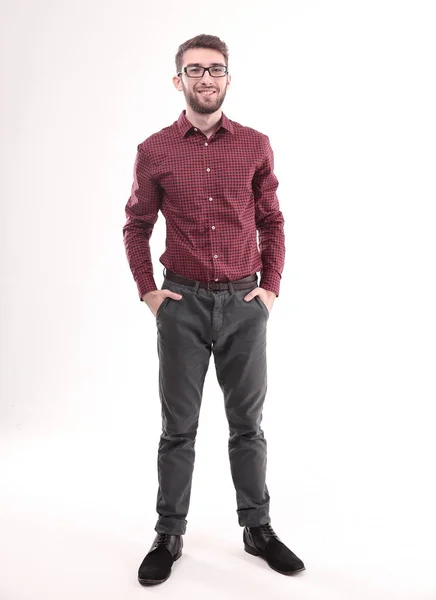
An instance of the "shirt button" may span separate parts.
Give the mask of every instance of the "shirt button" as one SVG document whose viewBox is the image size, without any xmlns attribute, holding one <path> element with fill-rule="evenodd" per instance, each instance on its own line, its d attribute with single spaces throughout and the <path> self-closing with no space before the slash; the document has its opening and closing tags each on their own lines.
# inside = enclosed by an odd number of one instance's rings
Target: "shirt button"
<svg viewBox="0 0 436 600">
<path fill-rule="evenodd" d="M 217 282 L 220 280 L 217 278 L 214 280 Z"/>
<path fill-rule="evenodd" d="M 215 259 L 218 258 L 218 255 L 215 254 L 214 257 Z"/>
<path fill-rule="evenodd" d="M 211 169 L 209 168 L 205 169 L 208 171 L 206 172 L 210 172 Z"/>
<path fill-rule="evenodd" d="M 197 128 L 194 128 L 194 131 L 197 131 Z"/>
<path fill-rule="evenodd" d="M 209 201 L 212 201 L 214 199 L 211 197 L 210 196 Z"/>
<path fill-rule="evenodd" d="M 204 145 L 207 146 L 208 146 L 208 143 L 206 141 Z"/>
<path fill-rule="evenodd" d="M 211 230 L 215 230 L 215 226 L 210 227 L 213 229 Z"/>
</svg>

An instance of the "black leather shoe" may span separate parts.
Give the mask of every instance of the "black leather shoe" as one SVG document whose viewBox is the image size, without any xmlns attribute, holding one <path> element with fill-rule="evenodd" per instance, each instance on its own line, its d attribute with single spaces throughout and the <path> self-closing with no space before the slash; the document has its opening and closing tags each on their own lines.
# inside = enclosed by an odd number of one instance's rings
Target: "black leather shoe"
<svg viewBox="0 0 436 600">
<path fill-rule="evenodd" d="M 243 535 L 244 547 L 245 551 L 255 556 L 259 556 L 265 559 L 269 566 L 276 571 L 282 574 L 289 575 L 305 570 L 305 565 L 278 537 L 272 528 L 270 523 L 256 527 L 244 527 Z"/>
<path fill-rule="evenodd" d="M 171 573 L 171 569 L 174 562 L 179 559 L 182 554 L 183 541 L 181 535 L 174 535 L 158 533 L 155 538 L 151 547 L 148 553 L 143 560 L 138 571 L 138 581 L 143 585 L 152 585 L 161 583 L 167 580 Z"/>
</svg>

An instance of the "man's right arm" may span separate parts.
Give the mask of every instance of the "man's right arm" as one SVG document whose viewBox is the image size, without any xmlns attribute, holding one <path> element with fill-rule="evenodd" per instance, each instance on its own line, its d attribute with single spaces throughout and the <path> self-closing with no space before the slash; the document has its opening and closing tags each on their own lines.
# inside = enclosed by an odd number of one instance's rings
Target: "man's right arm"
<svg viewBox="0 0 436 600">
<path fill-rule="evenodd" d="M 138 289 L 139 298 L 142 302 L 144 294 L 157 289 L 153 274 L 153 268 L 150 247 L 150 239 L 154 225 L 157 220 L 162 198 L 162 189 L 156 184 L 151 175 L 149 162 L 142 144 L 138 144 L 133 173 L 134 178 L 131 190 L 131 194 L 125 208 L 125 212 L 127 219 L 123 228 L 123 236 L 126 253 L 129 265 Z"/>
</svg>

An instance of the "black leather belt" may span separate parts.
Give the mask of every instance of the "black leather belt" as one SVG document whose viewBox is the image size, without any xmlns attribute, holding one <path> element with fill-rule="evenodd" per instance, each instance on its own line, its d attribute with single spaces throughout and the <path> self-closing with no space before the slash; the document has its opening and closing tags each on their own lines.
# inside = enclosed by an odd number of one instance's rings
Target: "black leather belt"
<svg viewBox="0 0 436 600">
<path fill-rule="evenodd" d="M 248 289 L 253 287 L 253 283 L 257 281 L 257 274 L 255 273 L 240 279 L 231 281 L 233 288 L 237 290 L 244 289 Z M 199 288 L 206 289 L 209 291 L 220 291 L 229 289 L 229 282 L 215 281 L 203 282 L 205 281 L 199 281 Z M 188 279 L 176 274 L 166 268 L 164 271 L 164 276 L 168 279 L 176 283 L 194 287 L 198 281 Z"/>
</svg>

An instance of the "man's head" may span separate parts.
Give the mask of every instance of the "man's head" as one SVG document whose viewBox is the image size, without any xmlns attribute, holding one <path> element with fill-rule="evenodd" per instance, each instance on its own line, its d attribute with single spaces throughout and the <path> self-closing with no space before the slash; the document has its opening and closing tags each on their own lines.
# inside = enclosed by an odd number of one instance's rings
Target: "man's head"
<svg viewBox="0 0 436 600">
<path fill-rule="evenodd" d="M 224 100 L 228 86 L 230 85 L 231 77 L 227 72 L 228 64 L 228 47 L 216 36 L 201 34 L 187 41 L 180 45 L 176 57 L 176 69 L 177 75 L 172 78 L 176 88 L 184 93 L 186 101 L 193 111 L 203 114 L 210 114 L 219 110 Z M 204 71 L 203 67 L 209 67 L 212 74 L 208 71 Z"/>
</svg>

